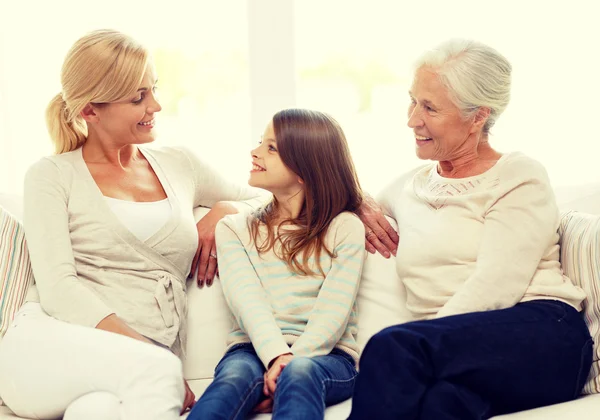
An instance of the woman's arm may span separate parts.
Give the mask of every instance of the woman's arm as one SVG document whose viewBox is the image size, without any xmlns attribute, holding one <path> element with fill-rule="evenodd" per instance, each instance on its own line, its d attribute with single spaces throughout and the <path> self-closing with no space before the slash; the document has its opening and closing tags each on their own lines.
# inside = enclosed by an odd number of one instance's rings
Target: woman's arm
<svg viewBox="0 0 600 420">
<path fill-rule="evenodd" d="M 43 159 L 30 168 L 25 177 L 24 194 L 24 227 L 34 276 L 43 309 L 53 317 L 67 322 L 91 327 L 95 327 L 104 319 L 115 312 L 78 279 L 70 238 L 68 208 L 70 182 L 67 175 L 63 174 L 54 162 L 48 159 Z"/>
<path fill-rule="evenodd" d="M 374 199 L 366 193 L 363 203 L 357 213 L 364 224 L 366 236 L 365 245 L 366 250 L 372 254 L 378 252 L 386 258 L 390 258 L 390 254 L 396 255 L 397 247 L 400 238 L 398 234 L 386 219 L 385 216 L 396 218 L 396 206 L 402 195 L 406 183 L 411 180 L 415 173 L 430 165 L 423 165 L 403 174 L 391 182 L 378 193 L 376 199 Z"/>
<path fill-rule="evenodd" d="M 190 166 L 194 181 L 195 188 L 194 195 L 194 207 L 202 206 L 212 208 L 197 224 L 198 238 L 198 247 L 190 268 L 189 277 L 191 277 L 196 273 L 196 279 L 199 286 L 211 285 L 217 270 L 215 234 L 215 229 L 217 222 L 227 215 L 237 213 L 241 211 L 249 211 L 258 207 L 268 199 L 269 195 L 266 191 L 234 183 L 229 180 L 209 164 L 201 160 L 192 152 L 184 148 L 180 148 Z"/>
<path fill-rule="evenodd" d="M 520 177 L 491 207 L 485 217 L 483 232 L 475 270 L 458 292 L 451 298 L 438 313 L 437 317 L 512 307 L 522 299 L 548 247 L 557 243 L 559 214 L 552 190 L 545 170 L 538 162 L 527 160 L 528 168 L 518 167 L 513 171 L 527 171 L 527 175 Z"/>
<path fill-rule="evenodd" d="M 356 213 L 364 224 L 365 234 L 365 239 L 364 241 L 366 250 L 372 254 L 378 251 L 382 255 L 386 258 L 389 258 L 391 254 L 396 255 L 397 246 L 399 238 L 397 233 L 385 217 L 389 212 L 384 213 L 384 209 L 371 197 L 366 194 L 360 207 Z"/>
<path fill-rule="evenodd" d="M 334 251 L 336 256 L 332 261 L 332 265 L 322 285 L 304 331 L 291 348 L 294 356 L 315 356 L 329 354 L 343 335 L 346 330 L 353 309 L 359 286 L 365 256 L 364 239 L 364 226 L 356 216 L 349 214 L 342 214 L 343 218 L 330 234 L 335 235 L 335 246 Z"/>
<path fill-rule="evenodd" d="M 254 268 L 238 235 L 229 223 L 234 223 L 231 219 L 225 218 L 216 227 L 217 248 L 221 266 L 220 271 L 220 278 L 224 294 L 229 307 L 236 319 L 239 326 L 249 337 L 256 351 L 264 366 L 268 368 L 270 362 L 278 356 L 290 352 L 289 348 L 273 315 L 273 311 Z"/>
</svg>

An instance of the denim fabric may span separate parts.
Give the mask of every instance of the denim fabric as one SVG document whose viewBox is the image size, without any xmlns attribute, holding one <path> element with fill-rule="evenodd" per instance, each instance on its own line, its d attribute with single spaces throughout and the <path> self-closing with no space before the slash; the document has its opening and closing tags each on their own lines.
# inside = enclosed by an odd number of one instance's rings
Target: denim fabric
<svg viewBox="0 0 600 420">
<path fill-rule="evenodd" d="M 368 342 L 360 361 L 360 372 L 357 378 L 350 420 L 373 419 L 383 420 L 390 419 L 456 420 L 485 419 L 493 416 L 571 400 L 578 397 L 590 370 L 593 342 L 581 314 L 569 305 L 553 300 L 536 300 L 501 310 L 465 314 L 431 320 L 412 322 L 387 328 L 377 334 Z"/>
<path fill-rule="evenodd" d="M 334 404 L 349 398 L 352 394 L 357 373 L 353 357 L 335 348 L 329 355 L 309 358 L 303 357 L 296 357 L 284 368 L 277 382 L 273 410 L 273 419 L 301 420 L 323 419 L 326 405 Z M 251 344 L 239 344 L 232 347 L 225 355 L 216 367 L 214 380 L 194 406 L 187 420 L 222 420 L 245 419 L 259 402 L 264 399 L 263 390 L 263 377 L 265 369 Z"/>
</svg>

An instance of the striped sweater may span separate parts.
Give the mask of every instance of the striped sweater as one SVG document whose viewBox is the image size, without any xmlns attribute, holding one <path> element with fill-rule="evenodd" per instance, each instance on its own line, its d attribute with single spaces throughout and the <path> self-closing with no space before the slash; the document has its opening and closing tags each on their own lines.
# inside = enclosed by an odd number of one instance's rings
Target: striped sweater
<svg viewBox="0 0 600 420">
<path fill-rule="evenodd" d="M 334 347 L 346 352 L 358 361 L 359 349 L 356 342 L 357 326 L 357 314 L 356 299 L 365 255 L 364 240 L 365 231 L 362 223 L 353 213 L 343 212 L 331 222 L 324 241 L 328 249 L 334 253 L 334 258 L 330 258 L 324 251 L 319 259 L 326 277 L 297 275 L 279 258 L 273 250 L 259 255 L 254 244 L 251 240 L 247 222 L 248 214 L 227 215 L 217 226 L 216 238 L 219 261 L 220 278 L 225 297 L 233 316 L 233 327 L 228 337 L 228 348 L 236 344 L 251 342 L 265 367 L 277 356 L 290 352 L 297 356 L 311 357 L 329 354 Z M 259 241 L 266 237 L 266 229 L 263 225 L 259 232 Z M 308 261 L 315 265 L 314 259 Z"/>
</svg>

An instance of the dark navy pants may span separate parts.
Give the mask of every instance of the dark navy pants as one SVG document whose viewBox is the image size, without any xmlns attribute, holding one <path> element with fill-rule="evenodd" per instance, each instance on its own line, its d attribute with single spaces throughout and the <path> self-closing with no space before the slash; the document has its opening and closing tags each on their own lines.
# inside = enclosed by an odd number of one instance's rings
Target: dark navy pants
<svg viewBox="0 0 600 420">
<path fill-rule="evenodd" d="M 486 419 L 493 416 L 568 401 L 578 397 L 586 380 L 591 366 L 593 342 L 581 314 L 567 304 L 554 300 L 535 300 L 501 310 L 472 313 L 430 320 L 412 322 L 386 328 L 371 338 L 362 355 L 354 393 L 350 420 L 370 419 L 387 420 L 455 420 Z"/>
</svg>

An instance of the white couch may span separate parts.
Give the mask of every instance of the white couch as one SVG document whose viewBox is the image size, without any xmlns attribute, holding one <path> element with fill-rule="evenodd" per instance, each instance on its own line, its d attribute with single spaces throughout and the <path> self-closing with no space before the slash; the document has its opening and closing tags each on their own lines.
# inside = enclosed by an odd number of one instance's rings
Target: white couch
<svg viewBox="0 0 600 420">
<path fill-rule="evenodd" d="M 228 311 L 218 280 L 212 287 L 200 289 L 191 281 L 188 285 L 189 307 L 189 331 L 188 358 L 184 363 L 185 377 L 198 398 L 211 381 L 214 368 L 224 352 L 226 335 L 229 327 L 229 318 Z M 395 272 L 395 264 L 393 259 L 386 260 L 378 254 L 368 256 L 364 269 L 363 276 L 358 298 L 360 316 L 358 341 L 361 346 L 365 345 L 371 335 L 387 326 L 408 321 L 410 316 L 405 307 L 405 292 Z M 508 420 L 597 419 L 600 414 L 600 395 L 588 395 L 571 402 L 503 416 L 495 417 L 496 420 Z M 600 215 L 600 183 L 576 188 L 557 188 L 557 197 L 561 210 L 577 210 Z M 352 402 L 348 401 L 328 408 L 326 412 L 326 420 L 347 419 Z M 0 194 L 0 205 L 19 217 L 21 210 L 20 198 Z M 1 406 L 0 411 L 0 420 L 21 419 L 10 412 L 7 407 Z M 267 420 L 270 415 L 257 415 L 256 419 Z M 203 214 L 203 209 L 197 209 L 197 218 Z"/>
</svg>

